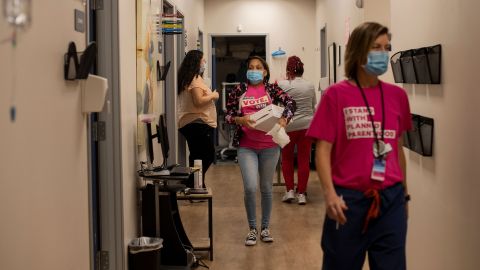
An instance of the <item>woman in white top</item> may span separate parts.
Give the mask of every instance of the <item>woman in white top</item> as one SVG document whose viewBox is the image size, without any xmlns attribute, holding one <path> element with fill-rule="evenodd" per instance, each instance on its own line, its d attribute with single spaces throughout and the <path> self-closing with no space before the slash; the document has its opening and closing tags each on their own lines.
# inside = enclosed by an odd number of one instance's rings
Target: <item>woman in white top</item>
<svg viewBox="0 0 480 270">
<path fill-rule="evenodd" d="M 190 153 L 189 158 L 189 166 L 193 166 L 194 160 L 198 159 L 202 159 L 203 179 L 205 179 L 205 174 L 209 167 L 214 162 L 215 152 L 213 137 L 214 130 L 217 126 L 217 118 L 215 102 L 219 97 L 218 92 L 212 90 L 204 83 L 203 74 L 206 67 L 206 61 L 202 52 L 198 50 L 192 50 L 187 53 L 179 69 L 178 74 L 178 125 L 180 133 L 186 138 Z M 205 180 L 203 184 L 205 188 Z"/>
<path fill-rule="evenodd" d="M 294 182 L 294 151 L 296 145 L 297 151 L 297 162 L 298 168 L 297 175 L 298 179 L 297 188 L 297 198 L 298 204 L 302 205 L 306 204 L 306 197 L 305 195 L 310 171 L 309 164 L 312 140 L 304 135 L 307 130 L 313 117 L 316 103 L 316 97 L 314 87 L 312 83 L 302 78 L 304 70 L 302 61 L 296 56 L 290 56 L 287 61 L 286 73 L 288 80 L 280 81 L 279 86 L 295 100 L 297 107 L 295 114 L 291 123 L 287 126 L 286 130 L 290 138 L 290 143 L 285 146 L 282 150 L 282 172 L 285 180 L 286 188 L 286 192 L 282 199 L 285 202 L 290 202 L 295 199 Z"/>
</svg>

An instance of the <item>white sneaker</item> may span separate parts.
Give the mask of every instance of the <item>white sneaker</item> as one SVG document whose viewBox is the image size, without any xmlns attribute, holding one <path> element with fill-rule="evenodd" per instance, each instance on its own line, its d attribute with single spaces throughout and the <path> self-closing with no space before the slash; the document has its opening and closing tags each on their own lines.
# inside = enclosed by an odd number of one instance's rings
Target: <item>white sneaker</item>
<svg viewBox="0 0 480 270">
<path fill-rule="evenodd" d="M 297 200 L 299 205 L 305 205 L 307 201 L 306 198 L 305 194 L 303 193 L 299 193 L 297 196 Z"/>
<path fill-rule="evenodd" d="M 252 246 L 256 244 L 257 238 L 257 233 L 258 235 L 257 229 L 250 229 L 249 233 L 248 233 L 246 238 L 245 241 L 245 245 L 248 246 Z"/>
<path fill-rule="evenodd" d="M 285 193 L 285 194 L 282 199 L 283 202 L 287 202 L 289 203 L 295 199 L 295 194 L 294 190 L 290 190 L 286 192 Z"/>
<path fill-rule="evenodd" d="M 265 229 L 262 229 L 260 236 L 261 236 L 261 240 L 264 242 L 273 242 L 274 240 L 272 236 L 271 237 L 270 232 L 268 228 L 263 228 Z"/>
</svg>

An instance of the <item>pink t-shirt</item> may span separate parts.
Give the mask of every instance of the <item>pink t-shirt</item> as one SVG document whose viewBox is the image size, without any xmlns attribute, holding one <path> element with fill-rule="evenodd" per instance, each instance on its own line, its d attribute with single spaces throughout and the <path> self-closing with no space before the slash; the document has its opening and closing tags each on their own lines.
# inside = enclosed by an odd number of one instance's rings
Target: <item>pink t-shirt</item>
<svg viewBox="0 0 480 270">
<path fill-rule="evenodd" d="M 392 84 L 381 82 L 384 95 L 385 113 L 385 122 L 384 141 L 392 146 L 392 150 L 386 157 L 386 165 L 385 180 L 382 182 L 371 179 L 371 175 L 374 158 L 373 152 L 374 136 L 368 111 L 359 88 L 345 80 L 328 88 L 322 97 L 319 107 L 315 114 L 306 135 L 319 140 L 324 140 L 333 144 L 331 159 L 333 181 L 335 185 L 356 190 L 365 191 L 371 188 L 378 189 L 383 189 L 399 182 L 403 181 L 404 177 L 399 164 L 398 155 L 398 142 L 404 131 L 411 129 L 411 117 L 408 98 L 404 90 Z M 377 133 L 377 138 L 381 138 L 382 110 L 380 90 L 379 86 L 363 89 L 372 112 Z"/>
<path fill-rule="evenodd" d="M 240 100 L 241 112 L 245 115 L 249 115 L 254 113 L 264 108 L 268 105 L 272 103 L 270 98 L 265 89 L 264 83 L 254 86 L 249 85 L 246 91 Z M 239 146 L 242 147 L 257 149 L 262 149 L 271 148 L 277 146 L 270 135 L 266 135 L 266 132 L 254 129 L 252 129 L 242 126 L 243 136 L 241 137 Z"/>
</svg>

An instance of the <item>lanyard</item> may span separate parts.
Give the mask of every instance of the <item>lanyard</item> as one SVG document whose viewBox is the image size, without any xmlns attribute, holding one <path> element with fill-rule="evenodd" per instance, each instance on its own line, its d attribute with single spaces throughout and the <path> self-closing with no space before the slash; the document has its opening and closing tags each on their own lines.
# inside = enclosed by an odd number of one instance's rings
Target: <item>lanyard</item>
<svg viewBox="0 0 480 270">
<path fill-rule="evenodd" d="M 373 130 L 374 134 L 375 141 L 378 153 L 379 151 L 380 153 L 379 139 L 377 135 L 372 113 L 371 112 L 369 104 L 363 89 L 362 88 L 357 78 L 355 78 L 355 81 L 361 93 L 369 115 Z M 385 121 L 385 108 L 383 90 L 382 85 L 380 80 L 379 79 L 378 83 L 380 91 L 381 97 L 382 114 L 381 135 L 381 140 L 384 141 Z"/>
</svg>

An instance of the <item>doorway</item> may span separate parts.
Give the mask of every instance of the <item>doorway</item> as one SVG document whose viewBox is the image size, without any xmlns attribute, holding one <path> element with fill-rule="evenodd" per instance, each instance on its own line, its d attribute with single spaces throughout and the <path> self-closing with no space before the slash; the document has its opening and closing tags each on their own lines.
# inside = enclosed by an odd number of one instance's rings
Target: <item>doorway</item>
<svg viewBox="0 0 480 270">
<path fill-rule="evenodd" d="M 255 35 L 211 35 L 211 65 L 212 89 L 217 89 L 220 95 L 219 101 L 217 103 L 218 122 L 215 139 L 216 145 L 216 153 L 217 161 L 236 161 L 236 150 L 231 146 L 233 135 L 233 128 L 225 123 L 225 107 L 226 101 L 229 91 L 234 88 L 236 84 L 246 82 L 247 60 L 249 56 L 259 56 L 266 60 L 267 42 L 267 35 L 263 34 Z"/>
</svg>

